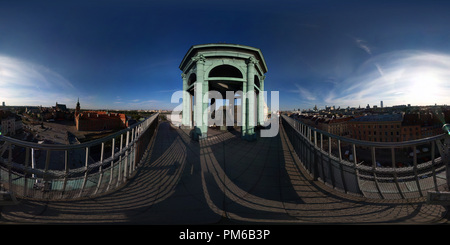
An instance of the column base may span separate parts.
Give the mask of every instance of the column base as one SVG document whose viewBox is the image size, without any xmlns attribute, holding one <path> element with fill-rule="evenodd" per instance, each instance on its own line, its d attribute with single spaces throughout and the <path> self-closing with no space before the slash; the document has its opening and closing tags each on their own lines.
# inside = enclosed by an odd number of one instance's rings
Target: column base
<svg viewBox="0 0 450 245">
<path fill-rule="evenodd" d="M 257 137 L 256 138 L 256 134 L 249 135 L 247 134 L 248 135 L 243 135 L 242 138 L 243 139 L 247 141 L 256 141 Z"/>
<path fill-rule="evenodd" d="M 180 129 L 193 129 L 193 127 L 191 126 L 182 125 L 181 124 Z"/>
</svg>

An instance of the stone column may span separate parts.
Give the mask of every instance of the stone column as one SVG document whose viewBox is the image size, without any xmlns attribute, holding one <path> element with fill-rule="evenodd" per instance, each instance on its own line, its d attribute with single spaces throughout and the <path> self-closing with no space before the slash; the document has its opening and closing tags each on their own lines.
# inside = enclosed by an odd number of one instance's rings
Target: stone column
<svg viewBox="0 0 450 245">
<path fill-rule="evenodd" d="M 264 125 L 264 82 L 265 76 L 263 75 L 260 80 L 260 88 L 258 100 L 258 120 L 260 125 Z"/>
<path fill-rule="evenodd" d="M 196 62 L 196 70 L 197 80 L 195 83 L 195 106 L 194 113 L 195 131 L 196 137 L 194 138 L 206 136 L 207 125 L 203 121 L 203 114 L 207 112 L 203 111 L 204 105 L 203 100 L 205 92 L 204 83 L 204 69 L 205 57 L 201 54 L 192 58 L 193 61 Z"/>
<path fill-rule="evenodd" d="M 193 119 L 193 115 L 192 104 L 194 95 L 193 95 L 189 93 L 189 126 L 191 129 L 194 124 L 192 117 Z"/>
<path fill-rule="evenodd" d="M 208 99 L 209 86 L 209 82 L 204 80 L 203 83 L 202 93 L 203 93 L 202 97 L 203 101 L 202 102 L 202 108 L 203 122 L 204 126 L 202 129 L 202 134 L 204 134 L 203 137 L 206 137 L 207 130 L 209 125 L 208 124 L 208 111 L 209 103 Z M 203 68 L 203 63 L 202 66 Z"/>
<path fill-rule="evenodd" d="M 188 109 L 189 103 L 187 88 L 188 87 L 187 82 L 187 78 L 186 74 L 182 73 L 181 76 L 182 76 L 183 84 L 183 92 L 182 116 L 182 125 L 184 126 L 188 126 L 189 124 L 189 113 Z"/>
<path fill-rule="evenodd" d="M 255 66 L 258 62 L 258 60 L 256 60 L 253 56 L 248 59 L 247 66 L 247 106 L 247 110 L 245 114 L 247 114 L 247 130 L 246 135 L 248 135 L 250 139 L 253 139 L 254 135 L 255 135 L 254 128 L 256 126 L 255 109 L 255 94 L 254 90 L 255 90 L 254 86 Z"/>
<path fill-rule="evenodd" d="M 241 98 L 241 131 L 243 137 L 245 137 L 247 133 L 247 94 L 247 79 L 245 79 L 243 83 L 243 86 Z"/>
</svg>

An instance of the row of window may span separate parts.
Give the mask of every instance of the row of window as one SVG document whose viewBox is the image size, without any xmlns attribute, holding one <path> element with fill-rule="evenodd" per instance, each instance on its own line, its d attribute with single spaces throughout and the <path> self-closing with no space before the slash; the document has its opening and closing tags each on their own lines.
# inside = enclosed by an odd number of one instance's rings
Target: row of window
<svg viewBox="0 0 450 245">
<path fill-rule="evenodd" d="M 408 137 L 404 136 L 403 138 L 397 137 L 367 137 L 367 139 L 364 137 L 358 136 L 357 139 L 361 140 L 365 140 L 379 142 L 396 142 L 412 140 L 417 139 L 417 137 Z"/>
<path fill-rule="evenodd" d="M 381 128 L 379 129 L 384 128 L 386 128 L 384 129 L 391 128 L 391 129 L 398 128 L 396 129 L 400 128 L 400 125 L 383 125 L 385 126 L 381 125 L 357 125 L 353 124 L 352 127 L 356 128 L 354 127 L 365 129 L 366 127 L 367 126 L 367 130 L 368 129 L 374 128 L 372 129 Z"/>
<path fill-rule="evenodd" d="M 400 142 L 400 139 L 398 138 L 373 138 L 373 141 L 380 142 Z M 372 141 L 372 138 L 370 137 L 369 136 L 368 141 Z"/>
<path fill-rule="evenodd" d="M 393 136 L 394 135 L 394 131 L 389 131 L 391 132 L 385 131 L 384 130 L 384 134 L 385 136 L 389 135 Z M 366 135 L 366 132 L 365 130 L 364 132 L 363 130 L 361 134 L 361 131 L 359 131 L 358 132 L 359 135 L 363 134 L 361 135 Z M 372 135 L 372 131 L 367 131 L 369 133 L 367 133 L 368 135 Z M 377 135 L 377 131 L 373 131 L 373 135 Z M 399 135 L 399 131 L 395 131 L 395 134 L 398 135 Z M 379 132 L 378 136 L 379 135 L 383 135 L 383 132 Z"/>
</svg>

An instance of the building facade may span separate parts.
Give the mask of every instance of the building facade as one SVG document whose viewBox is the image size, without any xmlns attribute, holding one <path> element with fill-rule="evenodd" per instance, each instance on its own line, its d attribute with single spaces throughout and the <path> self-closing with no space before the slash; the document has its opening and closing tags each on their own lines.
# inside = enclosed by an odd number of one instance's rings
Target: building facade
<svg viewBox="0 0 450 245">
<path fill-rule="evenodd" d="M 390 115 L 374 115 L 358 117 L 348 121 L 350 134 L 350 137 L 355 139 L 368 141 L 381 142 L 398 142 L 402 141 L 400 135 L 402 123 L 402 114 L 392 114 Z"/>
<path fill-rule="evenodd" d="M 443 124 L 450 122 L 450 109 L 447 107 L 418 107 L 411 109 L 405 105 L 403 106 L 394 106 L 390 108 L 386 108 L 380 112 L 385 114 L 371 114 L 377 112 L 365 110 L 360 113 L 354 113 L 353 116 L 347 116 L 342 117 L 336 116 L 330 116 L 327 112 L 298 115 L 294 115 L 293 117 L 312 127 L 337 135 L 350 137 L 355 139 L 376 142 L 399 142 L 420 139 L 435 136 L 443 133 L 442 128 Z"/>
<path fill-rule="evenodd" d="M 15 115 L 9 111 L 6 111 L 0 110 L 0 131 L 2 135 L 7 135 L 11 136 L 16 134 L 18 132 L 23 129 L 23 124 L 21 118 Z"/>
<path fill-rule="evenodd" d="M 91 131 L 114 130 L 124 129 L 127 125 L 127 119 L 125 114 L 119 113 L 112 113 L 104 111 L 85 111 L 81 112 L 80 104 L 78 100 L 75 112 L 75 123 L 77 131 Z"/>
<path fill-rule="evenodd" d="M 349 121 L 354 119 L 354 117 L 344 117 L 342 118 L 334 118 L 326 122 L 326 127 L 324 127 L 324 130 L 332 134 L 338 135 L 341 136 L 346 136 L 350 134 L 348 124 Z"/>
</svg>

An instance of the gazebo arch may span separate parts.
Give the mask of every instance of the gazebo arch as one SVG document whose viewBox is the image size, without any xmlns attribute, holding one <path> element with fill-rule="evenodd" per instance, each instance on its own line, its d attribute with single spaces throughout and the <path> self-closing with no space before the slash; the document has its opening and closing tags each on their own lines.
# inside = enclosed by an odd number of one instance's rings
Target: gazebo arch
<svg viewBox="0 0 450 245">
<path fill-rule="evenodd" d="M 239 78 L 243 78 L 243 73 L 236 67 L 232 65 L 224 64 L 222 65 L 218 65 L 212 68 L 208 73 L 208 78 L 217 77 L 226 77 Z"/>
</svg>

